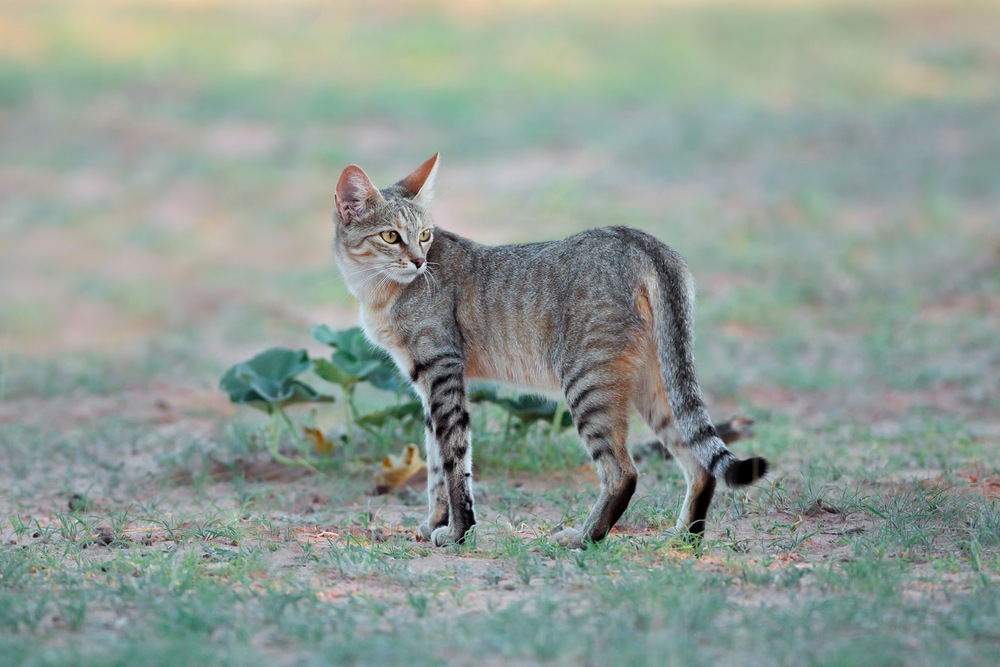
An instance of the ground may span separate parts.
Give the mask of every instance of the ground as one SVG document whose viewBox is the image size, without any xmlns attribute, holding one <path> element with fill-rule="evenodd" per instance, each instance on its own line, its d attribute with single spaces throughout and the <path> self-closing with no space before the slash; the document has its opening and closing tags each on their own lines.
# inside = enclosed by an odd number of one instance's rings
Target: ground
<svg viewBox="0 0 1000 667">
<path fill-rule="evenodd" d="M 0 3 L 0 650 L 11 665 L 490 664 L 993 665 L 1000 648 L 1000 44 L 1000 9 L 995 2 L 623 2 L 610 6 L 561 2 L 289 3 L 164 2 Z M 442 156 L 433 214 L 438 225 L 488 244 L 545 240 L 606 224 L 628 224 L 654 233 L 685 256 L 698 282 L 698 366 L 713 417 L 752 416 L 755 435 L 732 446 L 739 455 L 765 455 L 775 470 L 754 488 L 718 492 L 700 549 L 670 540 L 684 485 L 671 461 L 645 456 L 635 500 L 608 540 L 584 552 L 554 548 L 546 535 L 581 521 L 596 495 L 596 477 L 571 433 L 553 434 L 546 424 L 507 438 L 501 413 L 474 410 L 478 531 L 467 546 L 433 549 L 415 534 L 426 504 L 419 487 L 373 495 L 377 459 L 408 444 L 390 435 L 364 443 L 335 469 L 321 474 L 275 464 L 263 446 L 265 419 L 216 389 L 225 368 L 275 344 L 329 354 L 309 336 L 313 323 L 352 327 L 357 315 L 330 258 L 332 194 L 341 168 L 357 162 L 380 186 L 397 180 L 438 150 Z M 339 403 L 290 413 L 338 438 L 346 426 Z M 367 409 L 394 399 L 372 390 L 358 397 Z"/>
</svg>

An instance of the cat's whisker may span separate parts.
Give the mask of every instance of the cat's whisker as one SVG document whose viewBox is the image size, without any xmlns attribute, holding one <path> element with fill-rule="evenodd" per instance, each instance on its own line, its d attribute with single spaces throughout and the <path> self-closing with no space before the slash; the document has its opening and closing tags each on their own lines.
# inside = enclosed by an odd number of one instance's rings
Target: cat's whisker
<svg viewBox="0 0 1000 667">
<path fill-rule="evenodd" d="M 350 283 L 346 276 L 355 276 L 362 273 L 368 273 L 364 277 L 356 282 L 351 286 L 356 293 L 362 293 L 370 289 L 369 284 L 377 279 L 380 279 L 378 284 L 373 290 L 380 291 L 392 267 L 387 266 L 373 267 L 364 267 L 360 270 L 349 273 L 345 275 L 345 280 Z M 341 300 L 346 300 L 346 296 Z"/>
<path fill-rule="evenodd" d="M 429 267 L 424 274 L 429 290 L 433 290 L 433 288 L 437 287 L 438 283 L 437 277 L 433 273 Z"/>
<path fill-rule="evenodd" d="M 345 278 L 353 277 L 353 276 L 365 273 L 377 273 L 385 269 L 385 267 L 378 267 L 360 266 L 359 268 L 353 271 L 342 271 L 342 276 Z"/>
<path fill-rule="evenodd" d="M 364 289 L 373 279 L 379 276 L 381 272 L 377 271 L 365 276 L 352 284 L 349 280 L 348 284 L 354 288 L 354 291 L 360 291 Z"/>
<path fill-rule="evenodd" d="M 378 292 L 382 291 L 391 281 L 391 277 L 387 272 L 380 275 L 378 282 L 372 291 Z"/>
<path fill-rule="evenodd" d="M 383 273 L 382 277 L 378 284 L 375 288 L 375 291 L 380 291 L 392 281 L 392 277 L 389 268 L 387 268 Z"/>
</svg>

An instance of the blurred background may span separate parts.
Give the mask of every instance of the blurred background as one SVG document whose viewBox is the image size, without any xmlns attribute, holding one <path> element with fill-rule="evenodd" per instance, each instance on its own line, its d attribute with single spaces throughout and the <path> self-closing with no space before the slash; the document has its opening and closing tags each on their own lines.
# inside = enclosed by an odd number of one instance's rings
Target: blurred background
<svg viewBox="0 0 1000 667">
<path fill-rule="evenodd" d="M 686 256 L 699 283 L 698 350 L 701 374 L 715 412 L 747 408 L 832 425 L 847 422 L 871 424 L 929 412 L 978 424 L 983 438 L 1000 438 L 1000 4 L 995 0 L 798 0 L 666 1 L 454 0 L 393 2 L 137 0 L 0 1 L 0 398 L 40 400 L 163 386 L 212 396 L 221 370 L 271 345 L 309 347 L 311 324 L 353 325 L 357 310 L 338 277 L 330 251 L 334 184 L 346 163 L 360 164 L 379 186 L 395 182 L 436 151 L 442 154 L 434 213 L 438 225 L 488 244 L 552 239 L 607 224 L 629 224 L 652 232 Z"/>
</svg>

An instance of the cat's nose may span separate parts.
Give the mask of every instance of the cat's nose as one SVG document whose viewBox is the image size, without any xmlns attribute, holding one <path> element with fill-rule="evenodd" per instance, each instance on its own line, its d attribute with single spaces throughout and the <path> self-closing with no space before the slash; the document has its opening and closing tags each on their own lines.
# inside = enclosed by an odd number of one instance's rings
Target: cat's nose
<svg viewBox="0 0 1000 667">
<path fill-rule="evenodd" d="M 425 262 L 425 258 L 415 258 L 411 260 L 417 269 L 421 268 Z"/>
</svg>

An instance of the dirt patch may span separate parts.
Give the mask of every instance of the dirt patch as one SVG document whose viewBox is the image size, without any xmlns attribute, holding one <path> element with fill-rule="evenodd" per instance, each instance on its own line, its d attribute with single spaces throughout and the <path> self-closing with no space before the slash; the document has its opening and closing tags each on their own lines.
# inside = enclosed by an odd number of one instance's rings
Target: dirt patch
<svg viewBox="0 0 1000 667">
<path fill-rule="evenodd" d="M 170 424 L 190 417 L 194 414 L 215 418 L 231 418 L 235 412 L 227 396 L 220 391 L 194 389 L 189 386 L 160 382 L 156 382 L 148 386 L 135 388 L 126 393 L 102 395 L 61 396 L 52 398 L 25 398 L 0 402 L 0 423 L 44 426 L 61 429 L 113 417 L 118 417 L 151 425 Z"/>
<path fill-rule="evenodd" d="M 1000 475 L 986 473 L 980 470 L 965 470 L 954 473 L 948 481 L 939 476 L 921 482 L 921 487 L 929 489 L 944 489 L 947 493 L 980 495 L 988 499 L 1000 499 Z"/>
</svg>

